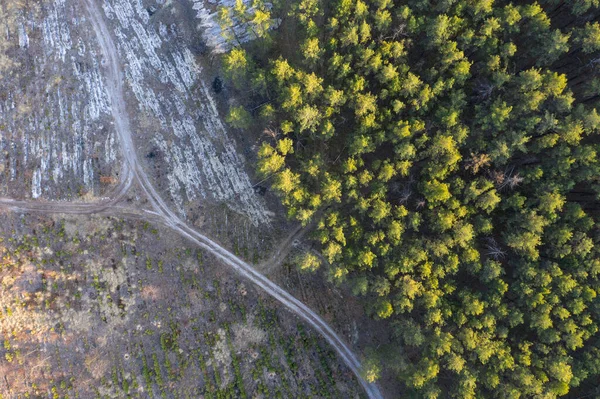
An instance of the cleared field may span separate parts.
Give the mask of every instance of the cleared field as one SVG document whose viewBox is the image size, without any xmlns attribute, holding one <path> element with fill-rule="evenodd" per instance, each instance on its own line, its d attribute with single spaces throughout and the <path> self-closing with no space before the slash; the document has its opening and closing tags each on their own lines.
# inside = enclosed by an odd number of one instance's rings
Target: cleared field
<svg viewBox="0 0 600 399">
<path fill-rule="evenodd" d="M 254 288 L 223 272 L 212 257 L 181 242 L 167 231 L 144 222 L 129 222 L 109 217 L 49 218 L 2 216 L 1 221 L 7 228 L 0 234 L 2 255 L 0 309 L 0 338 L 2 342 L 0 372 L 5 378 L 0 384 L 0 393 L 5 397 L 161 397 L 175 398 L 306 397 L 359 398 L 360 387 L 348 369 L 340 365 L 334 353 L 289 313 L 275 310 L 271 300 L 257 293 Z"/>
<path fill-rule="evenodd" d="M 109 0 L 102 3 L 102 8 L 113 32 L 120 57 L 124 61 L 126 81 L 132 95 L 128 100 L 131 105 L 133 129 L 139 133 L 133 138 L 140 147 L 140 159 L 144 160 L 146 168 L 160 190 L 165 192 L 181 216 L 196 213 L 195 205 L 222 203 L 248 218 L 253 225 L 268 224 L 270 217 L 263 199 L 255 192 L 247 171 L 244 157 L 221 120 L 209 79 L 202 65 L 211 63 L 210 55 L 205 53 L 190 2 L 166 2 L 162 4 L 125 0 Z"/>
<path fill-rule="evenodd" d="M 0 193 L 16 198 L 51 199 L 93 199 L 110 191 L 120 179 L 119 156 L 117 138 L 111 121 L 109 103 L 101 73 L 100 59 L 95 39 L 77 3 L 65 0 L 33 2 L 0 0 L 0 20 L 3 26 L 0 47 Z"/>
</svg>

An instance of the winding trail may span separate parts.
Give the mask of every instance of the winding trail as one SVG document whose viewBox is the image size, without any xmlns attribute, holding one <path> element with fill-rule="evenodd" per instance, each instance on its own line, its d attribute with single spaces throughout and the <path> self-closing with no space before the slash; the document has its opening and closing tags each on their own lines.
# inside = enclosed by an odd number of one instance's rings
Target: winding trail
<svg viewBox="0 0 600 399">
<path fill-rule="evenodd" d="M 328 324 L 310 308 L 264 276 L 251 265 L 236 256 L 206 236 L 192 229 L 171 210 L 154 188 L 138 160 L 132 138 L 130 123 L 124 98 L 123 81 L 118 57 L 118 53 L 109 30 L 104 20 L 102 11 L 95 0 L 82 0 L 99 43 L 104 59 L 105 76 L 112 114 L 121 145 L 123 160 L 123 173 L 125 177 L 119 185 L 113 190 L 111 199 L 93 203 L 37 201 L 19 201 L 0 197 L 0 206 L 10 210 L 24 212 L 52 212 L 70 214 L 82 214 L 103 213 L 145 219 L 163 224 L 210 253 L 232 268 L 239 274 L 264 290 L 292 312 L 303 319 L 324 337 L 355 375 L 370 399 L 382 399 L 383 397 L 375 384 L 368 383 L 361 375 L 361 364 L 356 356 Z M 134 210 L 116 205 L 129 189 L 133 181 L 137 181 L 155 211 Z M 277 262 L 286 249 L 279 248 L 275 253 L 270 263 Z M 287 247 L 301 230 L 296 230 L 282 247 Z"/>
<path fill-rule="evenodd" d="M 314 227 L 312 223 L 305 226 L 299 225 L 295 227 L 285 239 L 278 243 L 278 244 L 272 255 L 267 259 L 261 263 L 255 266 L 255 269 L 266 275 L 268 275 L 274 271 L 278 266 L 282 264 L 291 251 L 296 241 L 302 239 L 302 237 Z"/>
</svg>

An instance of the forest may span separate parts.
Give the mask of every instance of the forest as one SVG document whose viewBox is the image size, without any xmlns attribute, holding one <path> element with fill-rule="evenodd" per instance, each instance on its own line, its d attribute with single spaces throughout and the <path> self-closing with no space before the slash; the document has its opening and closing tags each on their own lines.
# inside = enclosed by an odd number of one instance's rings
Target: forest
<svg viewBox="0 0 600 399">
<path fill-rule="evenodd" d="M 367 312 L 393 331 L 393 342 L 371 351 L 364 373 L 370 382 L 385 374 L 395 376 L 404 387 L 403 395 L 430 398 L 521 398 L 590 397 L 599 393 L 600 365 L 600 223 L 600 114 L 600 0 L 505 1 L 501 0 L 302 0 L 246 3 L 238 0 L 233 8 L 220 8 L 219 21 L 233 47 L 221 60 L 226 82 L 236 96 L 226 119 L 233 128 L 263 131 L 256 170 L 279 196 L 291 220 L 313 225 L 312 249 L 297 258 L 298 267 L 345 286 L 361 299 Z"/>
</svg>

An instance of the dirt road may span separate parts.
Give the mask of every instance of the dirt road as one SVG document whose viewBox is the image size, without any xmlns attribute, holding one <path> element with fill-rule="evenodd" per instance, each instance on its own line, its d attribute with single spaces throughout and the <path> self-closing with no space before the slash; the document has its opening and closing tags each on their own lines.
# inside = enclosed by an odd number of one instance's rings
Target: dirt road
<svg viewBox="0 0 600 399">
<path fill-rule="evenodd" d="M 351 369 L 371 399 L 381 399 L 382 395 L 376 385 L 367 383 L 361 375 L 361 364 L 356 356 L 328 324 L 304 304 L 260 273 L 252 266 L 236 256 L 209 238 L 191 228 L 172 211 L 155 189 L 138 160 L 132 137 L 129 118 L 124 98 L 123 77 L 116 48 L 109 30 L 104 20 L 103 13 L 95 0 L 82 0 L 87 10 L 91 25 L 97 37 L 104 60 L 105 78 L 116 130 L 118 134 L 124 159 L 123 172 L 126 176 L 113 192 L 113 198 L 95 203 L 71 203 L 15 201 L 7 198 L 0 198 L 0 207 L 21 212 L 53 212 L 73 214 L 103 213 L 146 218 L 155 222 L 160 222 L 218 258 L 238 273 L 264 290 L 291 311 L 303 319 L 322 335 L 336 351 L 345 364 Z M 117 206 L 117 202 L 124 196 L 134 180 L 137 181 L 152 206 L 153 211 L 128 211 L 121 207 Z"/>
</svg>

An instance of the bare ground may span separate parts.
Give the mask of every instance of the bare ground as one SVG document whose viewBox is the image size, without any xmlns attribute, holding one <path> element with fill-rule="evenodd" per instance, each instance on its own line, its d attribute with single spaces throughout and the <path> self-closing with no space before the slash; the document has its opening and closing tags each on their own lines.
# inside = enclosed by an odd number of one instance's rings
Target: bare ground
<svg viewBox="0 0 600 399">
<path fill-rule="evenodd" d="M 242 390 L 250 397 L 320 397 L 351 398 L 360 396 L 361 389 L 350 373 L 318 338 L 300 325 L 290 313 L 275 310 L 271 300 L 258 293 L 253 287 L 222 271 L 214 258 L 191 247 L 168 231 L 145 222 L 130 222 L 108 217 L 26 217 L 3 215 L 0 222 L 7 227 L 1 235 L 3 260 L 0 270 L 1 291 L 0 298 L 0 338 L 2 342 L 0 372 L 5 378 L 0 383 L 0 393 L 6 397 L 42 396 L 73 397 L 150 397 L 213 397 L 219 393 L 239 397 Z"/>
<path fill-rule="evenodd" d="M 5 1 L 0 1 L 0 21 L 2 36 L 0 47 L 0 193 L 15 198 L 86 200 L 101 197 L 119 181 L 120 164 L 115 132 L 111 122 L 108 100 L 100 70 L 99 57 L 93 34 L 87 27 L 77 2 L 53 1 Z"/>
</svg>

